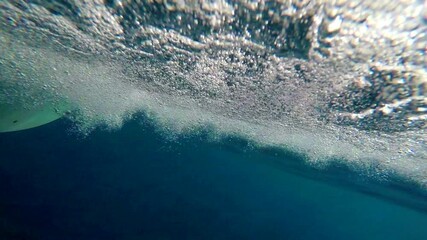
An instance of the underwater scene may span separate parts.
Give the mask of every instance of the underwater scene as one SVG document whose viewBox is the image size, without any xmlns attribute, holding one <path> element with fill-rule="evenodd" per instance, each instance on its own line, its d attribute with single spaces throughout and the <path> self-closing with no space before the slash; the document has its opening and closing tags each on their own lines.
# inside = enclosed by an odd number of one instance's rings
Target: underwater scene
<svg viewBox="0 0 427 240">
<path fill-rule="evenodd" d="M 427 0 L 131 0 L 0 0 L 0 240 L 33 240 L 249 239 L 427 239 Z"/>
</svg>

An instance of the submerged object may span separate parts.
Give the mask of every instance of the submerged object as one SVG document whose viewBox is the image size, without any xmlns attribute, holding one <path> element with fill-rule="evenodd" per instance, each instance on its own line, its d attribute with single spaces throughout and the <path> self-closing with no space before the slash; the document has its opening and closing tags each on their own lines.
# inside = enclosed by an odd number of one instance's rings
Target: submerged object
<svg viewBox="0 0 427 240">
<path fill-rule="evenodd" d="M 46 124 L 57 119 L 62 116 L 48 108 L 43 108 L 39 109 L 29 110 L 15 106 L 2 105 L 0 108 L 0 116 L 1 114 L 0 123 L 0 132 L 5 132 L 22 130 L 31 128 Z"/>
<path fill-rule="evenodd" d="M 0 132 L 8 132 L 28 129 L 40 126 L 51 122 L 62 117 L 65 109 L 59 109 L 52 106 L 44 106 L 33 109 L 27 109 L 21 106 L 8 105 L 4 105 L 0 104 Z"/>
<path fill-rule="evenodd" d="M 66 112 L 72 109 L 68 103 L 58 96 L 54 96 L 46 84 L 40 85 L 44 72 L 46 73 L 46 69 L 33 68 L 38 59 L 34 56 L 28 53 L 23 53 L 22 58 L 13 52 L 13 47 L 0 50 L 0 73 L 0 132 L 8 132 L 28 129 L 40 126 L 51 122 L 64 116 Z M 13 41 L 13 39 L 7 37 L 7 35 L 0 35 L 0 44 L 4 44 L 7 41 Z M 15 46 L 25 50 L 19 43 Z"/>
</svg>

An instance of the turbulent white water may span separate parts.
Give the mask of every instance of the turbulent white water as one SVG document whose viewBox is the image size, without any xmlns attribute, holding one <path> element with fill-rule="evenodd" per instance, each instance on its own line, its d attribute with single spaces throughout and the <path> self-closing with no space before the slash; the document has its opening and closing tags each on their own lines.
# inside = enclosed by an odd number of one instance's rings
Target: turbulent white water
<svg viewBox="0 0 427 240">
<path fill-rule="evenodd" d="M 254 140 L 262 145 L 272 145 L 294 150 L 307 155 L 310 161 L 321 164 L 336 158 L 357 168 L 366 169 L 379 176 L 395 173 L 427 187 L 427 82 L 426 78 L 427 58 L 427 10 L 423 2 L 414 0 L 386 1 L 329 0 L 325 1 L 153 1 L 87 0 L 59 1 L 33 0 L 28 1 L 2 0 L 0 4 L 0 102 L 31 109 L 46 104 L 58 109 L 69 108 L 68 117 L 76 122 L 81 131 L 88 131 L 98 126 L 118 128 L 135 113 L 143 111 L 173 133 L 194 129 L 199 126 L 212 125 L 219 134 L 237 134 Z"/>
</svg>

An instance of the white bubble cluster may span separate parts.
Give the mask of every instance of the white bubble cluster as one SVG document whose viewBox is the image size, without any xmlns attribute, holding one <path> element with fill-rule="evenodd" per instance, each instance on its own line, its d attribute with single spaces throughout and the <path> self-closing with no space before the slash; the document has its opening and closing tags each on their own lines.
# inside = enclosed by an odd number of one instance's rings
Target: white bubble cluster
<svg viewBox="0 0 427 240">
<path fill-rule="evenodd" d="M 396 173 L 427 187 L 427 94 L 426 65 L 427 30 L 423 3 L 414 0 L 390 1 L 348 1 L 344 0 L 306 1 L 132 1 L 89 1 L 77 0 L 65 2 L 35 0 L 19 1 L 0 1 L 0 101 L 4 103 L 31 109 L 39 105 L 50 104 L 76 122 L 82 132 L 87 132 L 96 127 L 118 128 L 136 113 L 143 111 L 173 134 L 206 125 L 213 126 L 218 134 L 237 134 L 263 145 L 282 147 L 305 154 L 310 161 L 321 165 L 333 159 L 361 169 L 374 169 L 379 176 L 387 172 Z"/>
</svg>

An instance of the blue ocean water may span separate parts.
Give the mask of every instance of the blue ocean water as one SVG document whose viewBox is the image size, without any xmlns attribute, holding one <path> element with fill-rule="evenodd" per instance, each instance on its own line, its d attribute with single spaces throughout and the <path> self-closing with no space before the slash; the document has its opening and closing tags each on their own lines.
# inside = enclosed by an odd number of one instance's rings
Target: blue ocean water
<svg viewBox="0 0 427 240">
<path fill-rule="evenodd" d="M 427 239 L 427 3 L 419 0 L 314 0 L 310 1 L 290 0 L 182 0 L 178 1 L 90 0 L 0 0 L 0 239 L 274 239 Z"/>
<path fill-rule="evenodd" d="M 142 116 L 114 131 L 98 130 L 84 138 L 69 131 L 71 122 L 62 120 L 26 131 L 0 134 L 0 148 L 2 152 L 0 171 L 0 239 L 155 239 L 425 239 L 427 235 L 427 194 L 407 184 L 404 188 L 391 181 L 380 182 L 338 166 L 320 170 L 309 166 L 297 155 L 273 149 L 253 148 L 247 140 L 231 137 L 218 141 L 209 140 L 209 130 L 169 138 L 152 123 Z"/>
</svg>

